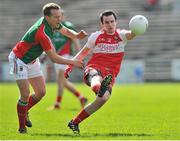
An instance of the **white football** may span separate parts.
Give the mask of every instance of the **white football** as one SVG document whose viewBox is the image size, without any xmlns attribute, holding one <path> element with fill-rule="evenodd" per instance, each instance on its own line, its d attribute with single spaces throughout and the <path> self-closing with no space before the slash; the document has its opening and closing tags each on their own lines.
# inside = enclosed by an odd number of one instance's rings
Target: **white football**
<svg viewBox="0 0 180 141">
<path fill-rule="evenodd" d="M 141 35 L 145 33 L 148 27 L 148 21 L 146 17 L 142 15 L 135 15 L 137 16 L 133 16 L 130 21 L 129 24 L 129 28 L 133 33 L 137 35 Z"/>
</svg>

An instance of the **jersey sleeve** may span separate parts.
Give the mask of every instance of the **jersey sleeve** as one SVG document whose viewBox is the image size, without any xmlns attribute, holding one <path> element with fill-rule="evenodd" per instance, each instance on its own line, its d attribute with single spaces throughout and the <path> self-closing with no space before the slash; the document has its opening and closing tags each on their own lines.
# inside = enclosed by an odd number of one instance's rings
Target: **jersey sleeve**
<svg viewBox="0 0 180 141">
<path fill-rule="evenodd" d="M 69 29 L 74 30 L 72 31 L 76 31 L 75 28 L 75 27 L 71 22 L 67 21 L 63 22 L 62 24 Z"/>
<path fill-rule="evenodd" d="M 94 48 L 95 46 L 95 42 L 97 38 L 98 34 L 97 32 L 93 33 L 89 36 L 87 43 L 84 45 L 89 48 Z"/>
<path fill-rule="evenodd" d="M 118 33 L 124 42 L 127 42 L 128 41 L 126 37 L 126 33 L 129 31 L 122 29 L 124 30 L 118 30 Z"/>
<path fill-rule="evenodd" d="M 54 48 L 53 44 L 49 36 L 46 34 L 45 29 L 44 27 L 42 30 L 42 31 L 39 32 L 39 36 L 38 39 L 40 43 L 40 45 L 41 45 L 43 50 L 46 51 L 51 49 Z"/>
</svg>

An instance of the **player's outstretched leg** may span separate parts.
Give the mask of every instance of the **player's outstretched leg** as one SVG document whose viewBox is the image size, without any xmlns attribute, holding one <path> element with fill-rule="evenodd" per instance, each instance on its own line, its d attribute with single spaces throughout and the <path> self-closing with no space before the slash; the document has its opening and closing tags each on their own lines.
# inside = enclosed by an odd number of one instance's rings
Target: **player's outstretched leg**
<svg viewBox="0 0 180 141">
<path fill-rule="evenodd" d="M 98 95 L 100 97 L 102 97 L 108 88 L 108 87 L 112 81 L 112 76 L 113 75 L 110 74 L 106 75 L 101 83 L 101 85 Z"/>
<path fill-rule="evenodd" d="M 72 120 L 68 123 L 68 127 L 75 133 L 73 134 L 80 134 L 80 132 L 78 124 L 74 124 L 72 121 Z"/>
<path fill-rule="evenodd" d="M 27 111 L 26 119 L 26 123 L 24 124 L 28 127 L 32 127 L 32 123 L 29 118 L 29 113 Z"/>
</svg>

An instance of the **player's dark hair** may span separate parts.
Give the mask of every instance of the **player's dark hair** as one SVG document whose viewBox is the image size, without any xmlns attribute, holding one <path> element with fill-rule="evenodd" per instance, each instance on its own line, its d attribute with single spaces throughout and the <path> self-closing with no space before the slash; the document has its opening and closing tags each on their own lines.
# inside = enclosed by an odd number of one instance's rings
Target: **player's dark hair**
<svg viewBox="0 0 180 141">
<path fill-rule="evenodd" d="M 100 18 L 102 25 L 103 23 L 103 18 L 104 16 L 108 16 L 113 15 L 115 19 L 116 22 L 117 17 L 114 11 L 112 10 L 106 10 L 100 14 Z"/>
<path fill-rule="evenodd" d="M 51 16 L 51 10 L 54 9 L 58 10 L 62 8 L 57 4 L 55 3 L 49 3 L 45 5 L 44 5 L 42 9 L 43 15 L 46 16 Z"/>
</svg>

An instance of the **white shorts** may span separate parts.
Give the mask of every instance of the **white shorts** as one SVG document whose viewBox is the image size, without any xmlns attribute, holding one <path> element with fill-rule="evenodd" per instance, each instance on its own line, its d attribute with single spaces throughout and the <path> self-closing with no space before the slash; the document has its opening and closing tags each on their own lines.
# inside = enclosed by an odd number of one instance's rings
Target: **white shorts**
<svg viewBox="0 0 180 141">
<path fill-rule="evenodd" d="M 24 62 L 17 58 L 13 52 L 11 52 L 8 57 L 9 61 L 10 69 L 10 74 L 14 75 L 15 80 L 19 80 L 24 79 L 34 78 L 39 76 L 43 76 L 43 74 L 40 68 L 40 64 L 39 59 L 35 59 L 37 60 L 33 63 L 25 64 Z"/>
<path fill-rule="evenodd" d="M 54 63 L 54 65 L 56 73 L 60 72 L 59 71 L 59 70 L 63 70 L 64 71 L 66 69 L 67 65 L 60 64 Z M 73 57 L 73 56 L 66 54 L 61 56 L 67 59 L 72 59 Z"/>
</svg>

